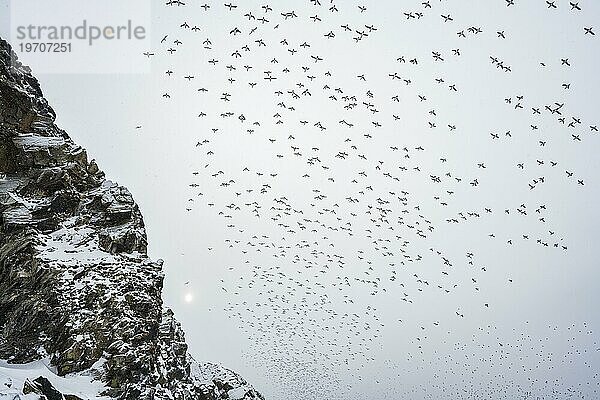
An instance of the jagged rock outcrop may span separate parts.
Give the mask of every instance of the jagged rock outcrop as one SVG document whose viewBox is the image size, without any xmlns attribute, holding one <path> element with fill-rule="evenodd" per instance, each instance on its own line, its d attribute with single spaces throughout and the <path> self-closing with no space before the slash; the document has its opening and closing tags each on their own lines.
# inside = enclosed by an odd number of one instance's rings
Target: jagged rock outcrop
<svg viewBox="0 0 600 400">
<path fill-rule="evenodd" d="M 146 256 L 147 241 L 142 215 L 128 190 L 107 180 L 95 162 L 55 124 L 55 113 L 44 98 L 39 85 L 28 68 L 17 61 L 7 42 L 0 38 L 0 358 L 16 365 L 47 358 L 59 377 L 83 372 L 104 384 L 103 396 L 121 399 L 221 399 L 232 397 L 248 399 L 263 398 L 241 378 L 230 371 L 210 365 L 200 365 L 189 356 L 182 329 L 170 310 L 163 308 L 161 297 L 163 276 L 161 270 L 162 262 L 154 262 Z M 41 377 L 39 383 L 30 383 L 31 390 L 49 387 Z"/>
</svg>

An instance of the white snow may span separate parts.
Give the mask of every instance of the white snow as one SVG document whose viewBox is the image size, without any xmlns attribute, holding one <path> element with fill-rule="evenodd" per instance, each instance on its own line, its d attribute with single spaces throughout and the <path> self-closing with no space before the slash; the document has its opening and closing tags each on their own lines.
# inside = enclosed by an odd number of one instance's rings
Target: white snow
<svg viewBox="0 0 600 400">
<path fill-rule="evenodd" d="M 63 145 L 65 142 L 63 138 L 50 136 L 50 137 L 41 136 L 30 134 L 24 134 L 26 135 L 21 135 L 14 138 L 13 141 L 16 145 L 20 146 L 29 151 L 33 150 L 46 149 Z"/>
<path fill-rule="evenodd" d="M 3 218 L 8 221 L 14 224 L 26 224 L 30 222 L 32 218 L 31 212 L 26 207 L 22 206 L 21 207 L 17 207 L 7 210 L 3 212 Z"/>
<path fill-rule="evenodd" d="M 243 400 L 246 394 L 246 389 L 243 387 L 237 387 L 239 388 L 235 388 L 228 391 L 228 397 L 232 400 Z"/>
<path fill-rule="evenodd" d="M 54 261 L 63 263 L 65 265 L 74 266 L 82 262 L 92 261 L 99 262 L 105 261 L 106 262 L 115 260 L 113 256 L 99 249 L 97 239 L 90 240 L 93 236 L 93 230 L 87 227 L 81 228 L 64 228 L 54 232 L 47 236 L 47 242 L 37 247 L 41 252 L 41 258 L 47 261 Z"/>
<path fill-rule="evenodd" d="M 12 400 L 17 394 L 21 400 L 36 400 L 40 397 L 33 394 L 23 395 L 22 389 L 24 384 L 27 379 L 32 381 L 40 376 L 47 378 L 57 390 L 64 394 L 72 394 L 85 399 L 109 400 L 108 397 L 99 396 L 99 393 L 105 389 L 101 382 L 93 381 L 91 377 L 82 373 L 78 374 L 71 374 L 65 377 L 61 377 L 55 374 L 53 370 L 49 365 L 49 359 L 44 359 L 26 364 L 10 364 L 4 360 L 0 360 L 0 399 L 5 398 Z"/>
</svg>

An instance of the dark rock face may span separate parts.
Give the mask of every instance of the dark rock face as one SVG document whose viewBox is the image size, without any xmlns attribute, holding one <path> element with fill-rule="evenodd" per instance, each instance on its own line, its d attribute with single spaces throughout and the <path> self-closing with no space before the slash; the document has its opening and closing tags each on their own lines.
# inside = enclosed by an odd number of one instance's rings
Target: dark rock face
<svg viewBox="0 0 600 400">
<path fill-rule="evenodd" d="M 88 160 L 85 150 L 73 143 L 66 133 L 54 125 L 55 115 L 43 96 L 37 80 L 12 56 L 9 44 L 0 38 L 0 358 L 17 365 L 48 357 L 60 376 L 88 370 L 107 387 L 102 395 L 122 399 L 226 399 L 228 390 L 241 388 L 246 391 L 245 398 L 263 398 L 242 379 L 230 371 L 218 368 L 199 365 L 188 355 L 184 335 L 172 312 L 162 306 L 162 263 L 149 260 L 146 254 L 147 242 L 142 215 L 128 190 L 107 180 L 94 161 Z"/>
<path fill-rule="evenodd" d="M 63 400 L 64 396 L 50 383 L 47 378 L 42 377 L 38 377 L 33 381 L 39 389 L 42 395 L 43 395 L 49 400 Z"/>
</svg>

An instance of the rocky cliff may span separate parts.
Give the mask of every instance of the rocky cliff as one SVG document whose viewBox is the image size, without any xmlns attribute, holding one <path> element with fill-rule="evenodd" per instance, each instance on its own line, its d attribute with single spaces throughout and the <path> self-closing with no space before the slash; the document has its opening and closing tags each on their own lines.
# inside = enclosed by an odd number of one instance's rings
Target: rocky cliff
<svg viewBox="0 0 600 400">
<path fill-rule="evenodd" d="M 234 373 L 218 366 L 198 364 L 189 356 L 182 329 L 170 310 L 164 308 L 161 299 L 162 281 L 161 262 L 151 261 L 146 254 L 147 242 L 143 219 L 139 209 L 128 190 L 108 180 L 93 160 L 60 129 L 54 123 L 56 115 L 43 96 L 39 84 L 27 67 L 20 64 L 6 41 L 0 39 L 0 360 L 4 360 L 0 393 L 41 398 L 83 398 L 81 393 L 63 393 L 51 384 L 57 380 L 83 377 L 98 384 L 98 397 L 125 399 L 262 399 L 261 395 Z M 25 378 L 24 383 L 10 377 L 10 367 L 42 361 L 47 373 L 34 381 Z"/>
</svg>

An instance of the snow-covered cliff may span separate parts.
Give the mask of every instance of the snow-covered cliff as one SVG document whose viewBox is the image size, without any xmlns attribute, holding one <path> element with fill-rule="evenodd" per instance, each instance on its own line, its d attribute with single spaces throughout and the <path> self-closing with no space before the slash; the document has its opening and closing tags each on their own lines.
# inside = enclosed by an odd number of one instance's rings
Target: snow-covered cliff
<svg viewBox="0 0 600 400">
<path fill-rule="evenodd" d="M 261 395 L 236 374 L 219 366 L 196 363 L 188 353 L 183 331 L 170 310 L 164 308 L 161 300 L 162 280 L 162 262 L 151 261 L 146 254 L 147 241 L 142 215 L 128 190 L 108 180 L 95 162 L 87 158 L 86 151 L 72 141 L 67 134 L 54 124 L 55 114 L 44 98 L 39 85 L 27 67 L 20 64 L 6 41 L 0 39 L 0 361 L 0 398 L 47 399 L 108 398 L 131 399 L 262 399 Z"/>
</svg>

